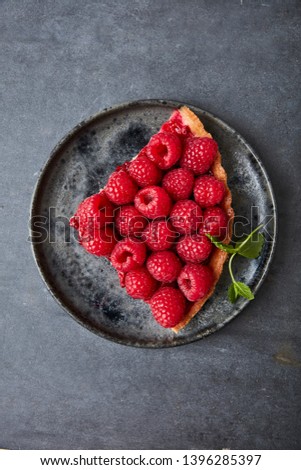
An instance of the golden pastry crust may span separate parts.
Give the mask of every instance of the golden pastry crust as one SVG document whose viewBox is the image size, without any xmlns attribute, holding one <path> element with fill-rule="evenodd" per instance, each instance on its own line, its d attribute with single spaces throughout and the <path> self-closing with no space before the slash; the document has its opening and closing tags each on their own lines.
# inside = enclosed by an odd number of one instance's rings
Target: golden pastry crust
<svg viewBox="0 0 301 470">
<path fill-rule="evenodd" d="M 194 303 L 179 324 L 172 328 L 173 331 L 177 333 L 188 324 L 193 317 L 197 314 L 205 303 L 211 296 L 222 273 L 223 266 L 228 257 L 227 253 L 222 251 L 215 247 L 213 247 L 212 253 L 210 256 L 208 265 L 214 273 L 214 283 L 208 294 L 200 300 Z M 232 196 L 229 188 L 227 184 L 227 175 L 221 163 L 221 155 L 219 151 L 211 168 L 213 174 L 217 179 L 222 181 L 225 185 L 226 189 L 225 195 L 220 205 L 224 210 L 229 218 L 228 229 L 226 239 L 222 242 L 227 244 L 231 241 L 234 211 L 231 205 L 232 203 Z M 207 137 L 212 138 L 212 135 L 206 131 L 202 123 L 199 119 L 190 109 L 184 106 L 179 109 L 184 124 L 189 126 L 195 137 Z"/>
</svg>

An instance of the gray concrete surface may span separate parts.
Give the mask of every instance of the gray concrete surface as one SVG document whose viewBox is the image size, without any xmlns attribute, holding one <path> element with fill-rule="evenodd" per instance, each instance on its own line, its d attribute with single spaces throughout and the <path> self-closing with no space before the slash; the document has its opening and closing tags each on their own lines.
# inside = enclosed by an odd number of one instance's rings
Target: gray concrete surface
<svg viewBox="0 0 301 470">
<path fill-rule="evenodd" d="M 223 448 L 238 449 L 300 449 L 301 440 L 300 413 L 300 246 L 297 228 L 300 218 L 300 146 L 296 138 L 300 130 L 300 1 L 219 0 L 212 2 L 200 0 L 81 1 L 67 0 L 24 1 L 2 0 L 0 4 L 0 31 L 1 255 L 0 377 L 0 447 L 18 449 L 113 449 L 117 448 L 186 449 Z M 235 320 L 220 332 L 191 345 L 165 350 L 139 350 L 111 343 L 88 332 L 65 314 L 48 293 L 37 271 L 27 239 L 30 201 L 38 174 L 52 148 L 64 134 L 85 117 L 105 107 L 125 101 L 143 98 L 167 98 L 195 104 L 218 115 L 240 132 L 259 153 L 271 178 L 278 202 L 280 229 L 276 255 L 268 276 L 255 301 Z"/>
</svg>

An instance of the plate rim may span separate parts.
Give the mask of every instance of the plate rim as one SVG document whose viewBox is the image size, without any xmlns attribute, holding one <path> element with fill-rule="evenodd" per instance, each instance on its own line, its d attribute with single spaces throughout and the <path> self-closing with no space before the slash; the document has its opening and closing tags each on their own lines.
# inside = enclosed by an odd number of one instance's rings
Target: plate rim
<svg viewBox="0 0 301 470">
<path fill-rule="evenodd" d="M 112 342 L 127 346 L 148 349 L 160 349 L 187 345 L 204 338 L 221 329 L 238 316 L 245 308 L 249 304 L 250 300 L 244 299 L 238 308 L 233 310 L 231 316 L 226 318 L 223 322 L 201 331 L 192 338 L 185 338 L 175 337 L 171 343 L 166 343 L 156 344 L 149 341 L 143 342 L 133 342 L 131 339 L 121 338 L 112 335 L 103 330 L 101 331 L 87 321 L 80 318 L 67 306 L 62 301 L 52 285 L 47 274 L 43 270 L 43 266 L 38 252 L 37 245 L 32 242 L 34 229 L 33 224 L 33 217 L 38 214 L 37 207 L 39 203 L 39 195 L 42 189 L 43 180 L 56 157 L 58 152 L 61 152 L 64 146 L 82 130 L 89 125 L 103 116 L 136 106 L 154 106 L 171 107 L 176 109 L 182 106 L 187 106 L 193 111 L 210 117 L 233 133 L 246 147 L 254 157 L 266 180 L 273 209 L 274 215 L 273 221 L 274 237 L 266 260 L 263 266 L 262 271 L 253 292 L 256 293 L 262 285 L 266 277 L 274 257 L 278 235 L 278 213 L 276 199 L 270 178 L 262 162 L 257 153 L 244 137 L 231 126 L 213 113 L 195 105 L 173 100 L 165 99 L 142 99 L 124 102 L 105 108 L 87 117 L 74 126 L 58 141 L 49 154 L 47 159 L 40 170 L 39 175 L 34 187 L 30 205 L 30 225 L 29 229 L 30 243 L 33 256 L 40 275 L 47 289 L 63 310 L 82 326 L 98 336 L 106 339 Z"/>
</svg>

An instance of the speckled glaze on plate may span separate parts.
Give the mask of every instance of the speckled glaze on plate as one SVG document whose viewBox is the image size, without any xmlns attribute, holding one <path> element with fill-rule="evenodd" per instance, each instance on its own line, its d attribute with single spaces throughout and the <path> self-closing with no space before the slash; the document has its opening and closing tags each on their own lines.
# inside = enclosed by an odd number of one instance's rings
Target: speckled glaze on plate
<svg viewBox="0 0 301 470">
<path fill-rule="evenodd" d="M 33 243 L 33 251 L 40 272 L 50 291 L 63 308 L 82 325 L 100 336 L 127 345 L 145 347 L 166 347 L 184 344 L 200 339 L 220 329 L 241 312 L 249 302 L 241 297 L 234 306 L 227 299 L 227 290 L 230 280 L 227 268 L 223 272 L 214 294 L 197 316 L 178 334 L 159 326 L 153 319 L 148 306 L 144 302 L 130 298 L 121 287 L 116 273 L 107 260 L 90 255 L 77 243 L 75 234 L 66 222 L 74 212 L 81 201 L 104 186 L 108 177 L 116 166 L 133 157 L 147 142 L 152 134 L 158 131 L 161 124 L 168 119 L 172 111 L 184 103 L 159 100 L 147 100 L 128 103 L 105 110 L 82 122 L 60 141 L 51 154 L 39 178 L 32 201 L 31 220 L 32 236 L 37 234 L 34 222 L 40 220 L 43 226 L 48 228 L 48 237 L 40 243 Z M 261 256 L 255 260 L 248 260 L 238 257 L 235 263 L 235 274 L 238 280 L 246 282 L 255 293 L 264 279 L 274 251 L 276 232 L 276 208 L 270 181 L 259 158 L 242 137 L 220 119 L 201 109 L 188 105 L 201 119 L 207 129 L 218 142 L 233 198 L 233 205 L 237 218 L 247 233 L 262 221 L 267 222 L 265 234 L 267 239 Z"/>
</svg>

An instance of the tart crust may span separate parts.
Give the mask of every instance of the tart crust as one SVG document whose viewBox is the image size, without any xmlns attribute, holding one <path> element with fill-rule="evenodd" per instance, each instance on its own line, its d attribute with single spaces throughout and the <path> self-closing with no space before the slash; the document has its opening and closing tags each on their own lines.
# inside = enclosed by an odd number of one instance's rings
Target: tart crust
<svg viewBox="0 0 301 470">
<path fill-rule="evenodd" d="M 222 273 L 224 263 L 227 259 L 228 255 L 226 252 L 222 251 L 215 247 L 214 246 L 210 256 L 208 265 L 214 273 L 214 283 L 208 294 L 200 300 L 194 303 L 184 317 L 172 330 L 177 333 L 188 324 L 191 320 L 200 310 L 213 293 L 217 283 Z M 221 155 L 219 151 L 211 168 L 211 170 L 214 176 L 225 184 L 226 191 L 223 199 L 220 205 L 224 210 L 229 218 L 227 235 L 223 242 L 227 244 L 231 241 L 234 215 L 234 211 L 231 205 L 232 203 L 232 196 L 229 188 L 227 184 L 227 175 L 221 163 Z M 206 131 L 201 121 L 190 109 L 184 106 L 179 109 L 184 124 L 189 126 L 194 136 L 199 137 L 207 137 L 212 138 L 212 135 Z"/>
</svg>

